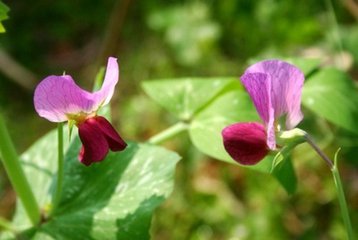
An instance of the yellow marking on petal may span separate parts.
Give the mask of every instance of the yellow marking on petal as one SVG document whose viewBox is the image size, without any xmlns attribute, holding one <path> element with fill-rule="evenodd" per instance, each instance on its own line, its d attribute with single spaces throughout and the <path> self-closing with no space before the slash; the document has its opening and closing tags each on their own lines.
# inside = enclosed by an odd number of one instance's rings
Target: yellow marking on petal
<svg viewBox="0 0 358 240">
<path fill-rule="evenodd" d="M 81 112 L 80 113 L 72 114 L 66 114 L 66 115 L 69 120 L 69 121 L 73 121 L 77 127 L 79 125 L 89 118 L 95 117 L 96 116 L 96 112 L 87 113 Z"/>
</svg>

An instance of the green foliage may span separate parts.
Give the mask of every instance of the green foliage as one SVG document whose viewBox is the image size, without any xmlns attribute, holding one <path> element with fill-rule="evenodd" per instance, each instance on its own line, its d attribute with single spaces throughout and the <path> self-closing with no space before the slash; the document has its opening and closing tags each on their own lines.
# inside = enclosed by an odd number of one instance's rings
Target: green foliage
<svg viewBox="0 0 358 240">
<path fill-rule="evenodd" d="M 189 132 L 193 144 L 202 152 L 214 158 L 228 162 L 237 164 L 226 152 L 223 145 L 221 131 L 227 126 L 236 122 L 253 121 L 259 121 L 259 119 L 255 109 L 248 95 L 240 86 L 237 80 L 236 88 L 218 97 L 206 108 L 197 115 L 192 122 Z M 265 159 L 258 164 L 250 168 L 258 169 L 269 173 L 271 164 L 269 159 Z"/>
<path fill-rule="evenodd" d="M 2 33 L 6 31 L 2 23 L 2 21 L 6 20 L 7 18 L 8 20 L 8 13 L 10 9 L 2 2 L 0 0 L 0 33 Z"/>
<path fill-rule="evenodd" d="M 51 239 L 150 239 L 149 231 L 153 210 L 166 199 L 172 190 L 173 184 L 173 175 L 176 163 L 179 159 L 178 155 L 162 148 L 150 145 L 130 143 L 128 148 L 120 153 L 110 153 L 103 162 L 86 167 L 79 163 L 77 158 L 80 147 L 80 142 L 77 137 L 70 146 L 65 158 L 65 173 L 63 194 L 58 208 L 54 213 L 52 217 L 38 227 L 23 233 L 24 237 L 28 237 L 32 239 Z M 23 155 L 25 170 L 40 205 L 48 212 L 50 198 L 54 191 L 55 181 L 54 176 L 56 165 L 56 134 L 52 132 L 40 140 Z M 30 227 L 25 214 L 19 203 L 14 221 L 16 227 L 22 230 Z"/>
<path fill-rule="evenodd" d="M 216 159 L 235 164 L 237 164 L 226 152 L 223 145 L 221 132 L 227 126 L 236 122 L 253 121 L 260 121 L 250 98 L 237 79 L 216 78 L 218 79 L 190 79 L 155 81 L 149 81 L 144 83 L 143 88 L 150 97 L 180 119 L 190 122 L 189 131 L 190 138 L 193 144 L 202 152 Z M 295 175 L 291 165 L 284 164 L 284 168 L 291 171 L 281 171 L 277 170 L 274 175 L 283 185 L 288 192 L 292 193 L 295 188 Z M 267 173 L 273 172 L 273 156 L 268 156 L 257 165 L 247 167 Z"/>
<path fill-rule="evenodd" d="M 188 78 L 184 79 L 175 79 L 167 80 L 147 81 L 142 84 L 144 90 L 152 99 L 181 120 L 190 120 L 197 112 L 203 108 L 228 86 L 236 80 L 235 78 Z"/>
<path fill-rule="evenodd" d="M 311 76 L 305 83 L 303 91 L 302 100 L 303 105 L 318 115 L 339 126 L 355 133 L 358 133 L 358 128 L 357 124 L 358 120 L 358 97 L 356 89 L 350 77 L 345 73 L 339 70 L 331 68 L 324 68 Z"/>
<path fill-rule="evenodd" d="M 210 8 L 202 2 L 197 1 L 170 7 L 153 12 L 148 19 L 148 25 L 155 30 L 164 32 L 165 40 L 175 52 L 175 56 L 178 62 L 186 66 L 190 66 L 202 60 L 215 45 L 216 41 L 220 35 L 220 26 L 210 18 Z"/>
</svg>

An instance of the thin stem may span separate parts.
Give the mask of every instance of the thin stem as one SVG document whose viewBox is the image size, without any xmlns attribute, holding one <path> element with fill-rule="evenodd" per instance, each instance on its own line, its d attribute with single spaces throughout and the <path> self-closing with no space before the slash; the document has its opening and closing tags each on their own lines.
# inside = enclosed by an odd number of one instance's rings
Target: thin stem
<svg viewBox="0 0 358 240">
<path fill-rule="evenodd" d="M 36 200 L 22 167 L 18 156 L 9 134 L 5 125 L 3 118 L 0 113 L 0 151 L 5 169 L 11 182 L 14 189 L 20 199 L 29 218 L 33 225 L 37 225 L 40 221 L 40 211 Z"/>
<path fill-rule="evenodd" d="M 52 215 L 58 206 L 61 198 L 63 185 L 64 166 L 64 162 L 63 143 L 63 123 L 58 123 L 58 167 L 57 176 L 56 191 L 53 200 L 53 205 L 51 211 Z"/>
<path fill-rule="evenodd" d="M 348 209 L 342 184 L 338 168 L 337 161 L 337 152 L 335 158 L 334 166 L 332 169 L 332 173 L 337 191 L 339 203 L 340 205 L 342 217 L 347 231 L 347 236 L 349 240 L 353 240 L 353 232 Z"/>
<path fill-rule="evenodd" d="M 326 162 L 330 169 L 332 173 L 334 180 L 338 198 L 341 211 L 342 218 L 345 225 L 348 238 L 348 240 L 353 240 L 353 232 L 348 209 L 344 193 L 343 188 L 341 181 L 340 176 L 337 165 L 337 154 L 336 152 L 334 164 L 330 158 L 317 146 L 308 134 L 305 135 L 306 140 L 311 146 L 325 162 Z"/>
<path fill-rule="evenodd" d="M 150 143 L 155 144 L 159 144 L 163 142 L 172 138 L 182 132 L 188 129 L 188 124 L 187 124 L 183 122 L 178 122 L 178 123 L 172 126 L 160 133 L 152 137 L 147 141 Z"/>
<path fill-rule="evenodd" d="M 325 162 L 326 162 L 330 169 L 331 170 L 333 169 L 334 165 L 331 159 L 316 145 L 311 137 L 307 134 L 306 133 L 305 138 L 308 144 L 312 145 L 311 146 Z"/>
</svg>

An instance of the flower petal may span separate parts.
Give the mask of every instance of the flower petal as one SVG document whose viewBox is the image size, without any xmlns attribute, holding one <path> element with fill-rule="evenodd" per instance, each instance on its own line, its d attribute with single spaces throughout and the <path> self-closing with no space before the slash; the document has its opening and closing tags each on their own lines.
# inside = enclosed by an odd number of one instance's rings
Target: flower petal
<svg viewBox="0 0 358 240">
<path fill-rule="evenodd" d="M 273 116 L 273 110 L 271 100 L 271 82 L 268 75 L 263 73 L 245 73 L 240 79 L 252 99 L 258 113 L 261 118 L 266 125 Z"/>
<path fill-rule="evenodd" d="M 93 93 L 94 95 L 95 106 L 93 107 L 96 109 L 101 106 L 108 104 L 108 103 L 112 97 L 114 92 L 115 86 L 117 84 L 119 77 L 119 69 L 117 61 L 117 59 L 113 57 L 109 57 L 108 60 L 104 81 L 100 90 L 96 92 Z"/>
<path fill-rule="evenodd" d="M 265 125 L 267 130 L 267 144 L 271 150 L 276 148 L 274 120 L 274 109 L 272 105 L 271 98 L 271 80 L 269 75 L 264 73 L 246 73 L 240 78 L 251 98 L 252 99 L 258 113 Z"/>
<path fill-rule="evenodd" d="M 113 95 L 116 83 L 118 82 L 118 76 L 119 72 L 116 58 L 110 57 L 108 61 L 105 79 L 101 89 L 94 94 L 82 89 L 73 81 L 72 77 L 68 75 L 60 76 L 49 76 L 39 83 L 35 90 L 34 101 L 35 108 L 39 115 L 53 122 L 60 122 L 68 120 L 68 115 L 71 114 L 75 115 L 81 113 L 86 113 L 88 114 L 97 111 L 99 107 L 108 103 Z"/>
<path fill-rule="evenodd" d="M 76 85 L 71 76 L 67 75 L 61 76 L 56 76 L 52 75 L 47 77 L 39 83 L 35 90 L 34 97 L 34 105 L 36 110 L 40 116 L 45 118 L 53 122 L 60 122 L 68 120 L 67 118 L 67 114 L 76 114 L 80 112 L 90 112 L 94 103 L 90 93 L 82 89 Z"/>
<path fill-rule="evenodd" d="M 108 120 L 101 116 L 96 116 L 95 119 L 99 128 L 100 128 L 103 134 L 106 139 L 110 149 L 113 151 L 121 151 L 125 149 L 127 145 L 114 128 Z"/>
<path fill-rule="evenodd" d="M 226 150 L 232 158 L 241 164 L 246 165 L 253 165 L 257 163 L 265 157 L 268 153 L 269 149 L 266 143 L 266 135 L 265 128 L 262 124 L 256 123 L 236 123 L 229 126 L 223 129 L 222 133 L 224 146 Z"/>
<path fill-rule="evenodd" d="M 95 118 L 90 118 L 86 120 L 86 121 L 79 125 L 79 136 L 83 145 L 79 155 L 79 161 L 87 166 L 95 162 L 102 161 L 105 157 L 109 151 L 109 147 L 108 143 L 99 126 Z"/>
<path fill-rule="evenodd" d="M 304 81 L 304 74 L 296 67 L 286 62 L 278 60 L 268 60 L 259 62 L 251 66 L 246 70 L 244 75 L 251 73 L 263 73 L 268 75 L 271 82 L 271 99 L 272 105 L 274 109 L 275 120 L 276 119 L 287 113 L 286 121 L 286 125 L 287 129 L 293 128 L 302 120 L 303 116 L 300 109 L 301 101 L 301 97 L 302 89 Z"/>
</svg>

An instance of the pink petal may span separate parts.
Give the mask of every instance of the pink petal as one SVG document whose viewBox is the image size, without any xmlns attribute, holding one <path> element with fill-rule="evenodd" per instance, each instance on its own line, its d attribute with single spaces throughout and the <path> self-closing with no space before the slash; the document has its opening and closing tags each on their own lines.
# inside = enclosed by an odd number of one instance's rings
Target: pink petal
<svg viewBox="0 0 358 240">
<path fill-rule="evenodd" d="M 229 126 L 223 129 L 222 133 L 224 146 L 229 155 L 235 160 L 241 164 L 246 165 L 253 165 L 257 163 L 261 160 L 268 154 L 269 150 L 268 146 L 266 144 L 266 135 L 265 128 L 262 124 L 256 123 L 237 123 Z"/>
<path fill-rule="evenodd" d="M 303 116 L 300 109 L 301 101 L 301 97 L 302 89 L 304 81 L 304 74 L 296 67 L 286 62 L 278 60 L 268 60 L 259 62 L 249 67 L 246 71 L 244 75 L 251 73 L 263 73 L 268 75 L 271 82 L 271 96 L 272 106 L 274 109 L 274 115 L 276 120 L 283 115 L 287 114 L 286 121 L 286 125 L 287 129 L 293 128 L 302 120 Z"/>
<path fill-rule="evenodd" d="M 99 116 L 98 115 L 95 119 L 99 128 L 101 129 L 103 135 L 106 139 L 110 149 L 113 151 L 121 151 L 125 149 L 127 145 L 117 132 L 113 127 L 109 121 L 103 117 Z"/>
<path fill-rule="evenodd" d="M 91 93 L 78 87 L 69 75 L 61 76 L 49 76 L 39 83 L 35 90 L 34 101 L 35 108 L 39 115 L 53 122 L 60 122 L 68 120 L 68 114 L 76 114 L 83 113 L 88 114 L 97 111 L 99 107 L 108 103 L 113 95 L 115 86 L 118 81 L 118 76 L 119 72 L 116 58 L 110 57 L 108 63 L 104 82 L 101 89 L 95 93 Z"/>
<path fill-rule="evenodd" d="M 103 84 L 100 90 L 94 93 L 95 108 L 97 109 L 99 107 L 108 104 L 113 95 L 115 87 L 119 79 L 119 69 L 117 61 L 117 59 L 113 57 L 109 57 L 107 65 L 106 72 Z"/>
<path fill-rule="evenodd" d="M 107 154 L 109 150 L 109 146 L 106 139 L 97 123 L 96 119 L 90 118 L 78 126 L 79 130 L 79 136 L 83 145 L 79 155 L 79 161 L 87 166 L 95 162 L 98 162 L 103 160 Z"/>
<path fill-rule="evenodd" d="M 47 77 L 39 83 L 35 90 L 34 97 L 34 105 L 36 110 L 40 116 L 45 118 L 53 122 L 60 122 L 68 120 L 66 114 L 75 114 L 81 112 L 90 112 L 93 105 L 93 101 L 91 97 L 91 93 L 84 90 L 77 86 L 73 80 L 70 75 L 58 76 L 52 76 Z"/>
<path fill-rule="evenodd" d="M 247 91 L 252 99 L 258 113 L 265 125 L 267 130 L 267 144 L 270 149 L 275 149 L 276 145 L 275 136 L 274 120 L 275 122 L 274 113 L 274 109 L 272 105 L 271 98 L 271 83 L 270 76 L 264 73 L 246 73 L 240 78 Z"/>
<path fill-rule="evenodd" d="M 273 116 L 274 110 L 272 106 L 271 97 L 271 85 L 270 76 L 264 73 L 246 73 L 240 78 L 251 98 L 254 104 L 259 115 L 265 124 L 268 124 Z"/>
</svg>

